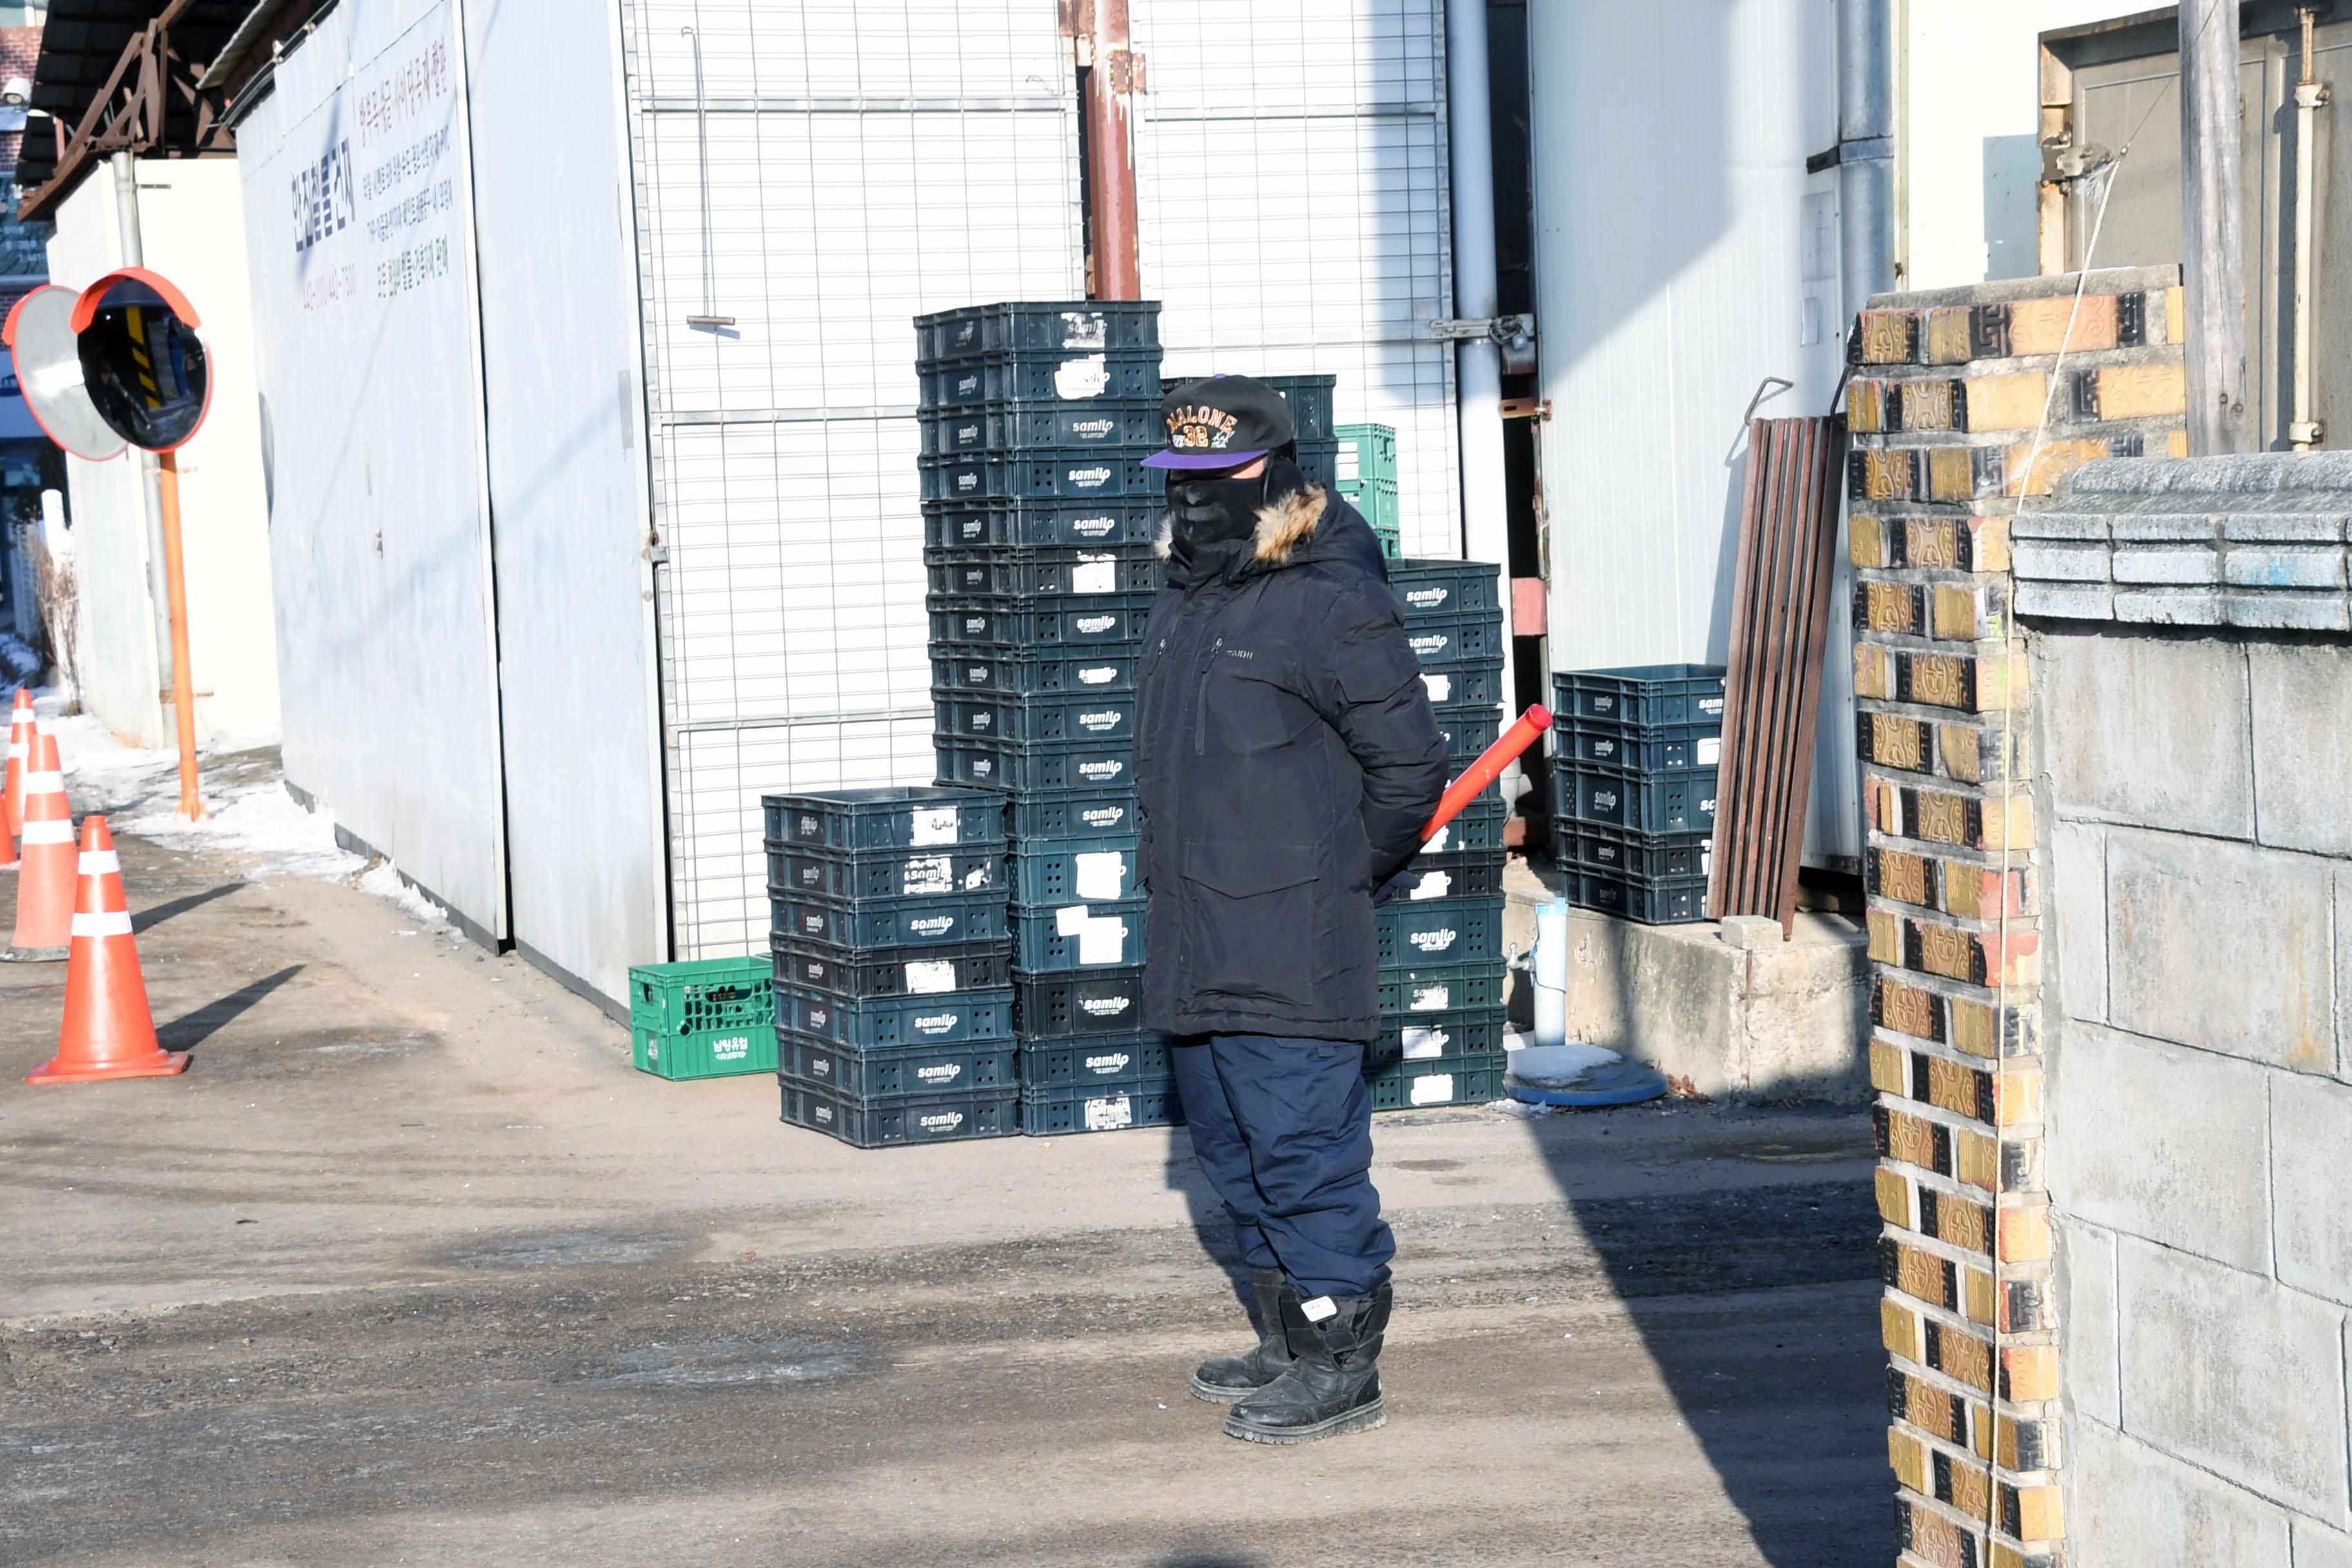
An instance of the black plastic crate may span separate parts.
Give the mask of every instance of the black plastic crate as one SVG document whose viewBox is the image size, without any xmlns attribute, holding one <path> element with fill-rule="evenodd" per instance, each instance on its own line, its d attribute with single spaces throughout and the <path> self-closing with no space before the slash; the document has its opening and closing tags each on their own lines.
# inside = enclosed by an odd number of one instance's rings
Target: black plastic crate
<svg viewBox="0 0 2352 1568">
<path fill-rule="evenodd" d="M 1503 895 L 1503 879 L 1507 860 L 1506 852 L 1498 849 L 1422 853 L 1407 868 L 1421 878 L 1420 885 L 1403 896 L 1399 902 L 1418 903 L 1447 899 L 1496 897 Z"/>
<path fill-rule="evenodd" d="M 779 1077 L 851 1095 L 863 1104 L 948 1093 L 992 1093 L 1019 1087 L 1020 1058 L 1016 1043 L 1009 1037 L 945 1044 L 925 1042 L 858 1050 L 778 1027 Z"/>
<path fill-rule="evenodd" d="M 1103 647 L 1130 651 L 1141 637 L 1151 600 L 1148 595 L 1136 595 L 1095 605 L 1076 606 L 1054 601 L 1041 607 L 1023 599 L 928 597 L 930 644 L 935 657 L 949 648 L 986 650 L 1063 648 L 1076 652 Z"/>
<path fill-rule="evenodd" d="M 1504 653 L 1502 627 L 1499 618 L 1493 611 L 1443 616 L 1432 616 L 1420 618 L 1406 626 L 1408 641 L 1424 671 L 1460 665 L 1499 662 Z"/>
<path fill-rule="evenodd" d="M 1467 850 L 1504 848 L 1504 834 L 1509 818 L 1507 804 L 1501 799 L 1498 786 L 1491 786 L 1475 798 L 1424 845 L 1422 854 L 1439 855 Z"/>
<path fill-rule="evenodd" d="M 1580 821 L 1600 823 L 1645 833 L 1711 833 L 1716 820 L 1717 770 L 1709 768 L 1651 774 L 1555 758 L 1552 772 L 1554 816 Z"/>
<path fill-rule="evenodd" d="M 1380 1008 L 1383 1017 L 1441 1014 L 1467 1009 L 1493 1009 L 1505 1005 L 1506 971 L 1500 961 L 1421 966 L 1381 973 L 1379 990 Z"/>
<path fill-rule="evenodd" d="M 1044 794 L 1096 795 L 1110 789 L 1131 788 L 1134 775 L 1131 742 L 1056 744 L 970 741 L 934 735 L 934 752 L 940 778 L 958 784 L 1000 789 L 1018 795 Z"/>
<path fill-rule="evenodd" d="M 919 413 L 923 457 L 946 457 L 959 454 L 1054 449 L 1151 448 L 1160 445 L 1163 429 L 1157 401 L 1097 402 L 1061 405 L 977 404 Z"/>
<path fill-rule="evenodd" d="M 1500 708 L 1490 705 L 1433 705 L 1434 716 L 1456 771 L 1475 758 L 1498 739 L 1503 728 Z M 1432 679 L 1424 675 L 1425 684 Z"/>
<path fill-rule="evenodd" d="M 1086 604 L 1139 594 L 1155 595 L 1162 585 L 1163 565 L 1153 545 L 1139 544 L 1095 549 L 1045 550 L 992 549 L 988 550 L 925 549 L 928 590 L 932 594 L 959 596 L 1011 596 L 1027 600 L 1074 599 Z"/>
<path fill-rule="evenodd" d="M 1118 1034 L 1066 1039 L 1032 1040 L 1025 1037 L 1020 1043 L 1022 1081 L 1025 1091 L 1066 1085 L 1115 1084 L 1160 1079 L 1169 1077 L 1171 1046 L 1166 1036 L 1148 1032 L 1129 1031 Z"/>
<path fill-rule="evenodd" d="M 1725 667 L 1692 664 L 1664 664 L 1561 672 L 1553 674 L 1556 712 L 1563 723 L 1599 720 L 1639 725 L 1721 721 L 1724 710 Z"/>
<path fill-rule="evenodd" d="M 990 693 L 1022 696 L 1074 696 L 1132 692 L 1139 659 L 1131 643 L 1096 647 L 1009 650 L 990 648 L 932 650 L 932 684 L 935 693 Z"/>
<path fill-rule="evenodd" d="M 775 1027 L 851 1049 L 1012 1039 L 1013 1033 L 1013 987 L 927 995 L 845 1000 L 824 991 L 780 984 L 776 987 Z"/>
<path fill-rule="evenodd" d="M 1337 375 L 1333 374 L 1309 374 L 1306 375 L 1270 375 L 1258 378 L 1282 395 L 1289 406 L 1297 437 L 1303 449 L 1307 443 L 1337 442 L 1335 406 Z"/>
<path fill-rule="evenodd" d="M 1433 706 L 1458 710 L 1472 707 L 1498 709 L 1503 696 L 1502 662 L 1497 658 L 1479 662 L 1422 668 L 1421 677 L 1426 694 Z"/>
<path fill-rule="evenodd" d="M 1336 491 L 1339 468 L 1339 442 L 1335 439 L 1313 440 L 1302 439 L 1297 442 L 1297 461 L 1303 476 L 1311 484 L 1321 486 L 1328 491 Z"/>
<path fill-rule="evenodd" d="M 942 994 L 1003 988 L 1012 982 L 1012 945 L 1009 940 L 846 953 L 782 936 L 772 938 L 775 984 L 824 992 L 845 1000 Z"/>
<path fill-rule="evenodd" d="M 1016 1032 L 1023 1040 L 1055 1040 L 1085 1036 L 1129 1033 L 1140 1028 L 1143 1005 L 1143 969 L 1138 967 L 1042 975 L 1014 973 L 1014 1016 Z"/>
<path fill-rule="evenodd" d="M 800 943 L 846 952 L 959 944 L 999 940 L 1006 933 L 1007 897 L 1001 884 L 980 893 L 961 893 L 947 898 L 832 900 L 794 893 L 770 893 L 773 932 Z"/>
<path fill-rule="evenodd" d="M 1132 789 L 1082 795 L 1055 795 L 1017 797 L 1013 801 L 1011 817 L 1014 834 L 1025 846 L 1045 841 L 1130 837 L 1140 832 L 1139 805 Z"/>
<path fill-rule="evenodd" d="M 870 1102 L 844 1092 L 780 1075 L 783 1122 L 826 1133 L 856 1147 L 867 1148 L 1019 1135 L 1021 1103 L 1017 1087 L 980 1093 L 933 1095 Z"/>
<path fill-rule="evenodd" d="M 762 795 L 766 840 L 775 844 L 849 850 L 927 847 L 1002 841 L 1007 835 L 1003 799 L 971 789 L 923 786 L 884 786 Z"/>
<path fill-rule="evenodd" d="M 1158 324 L 1161 305 L 1158 300 L 1078 300 L 1071 301 L 1014 301 L 967 306 L 915 317 L 918 363 L 987 353 L 1015 351 L 1065 351 L 1153 350 L 1159 348 Z"/>
<path fill-rule="evenodd" d="M 1036 976 L 1090 969 L 1131 968 L 1143 963 L 1146 900 L 1136 898 L 1125 901 L 1067 905 L 1049 910 L 1023 909 L 1013 911 L 1015 966 L 1025 975 Z"/>
<path fill-rule="evenodd" d="M 1505 899 L 1498 897 L 1483 900 L 1447 900 L 1421 904 L 1398 901 L 1377 911 L 1380 968 L 1384 971 L 1411 970 L 1428 966 L 1494 962 L 1501 959 Z"/>
<path fill-rule="evenodd" d="M 1369 1075 L 1366 1082 L 1374 1111 L 1403 1110 L 1486 1104 L 1504 1097 L 1507 1058 L 1445 1058 L 1399 1063 Z"/>
<path fill-rule="evenodd" d="M 1171 1079 L 1114 1083 L 1024 1085 L 1021 1092 L 1023 1133 L 1031 1137 L 1182 1125 L 1182 1108 Z"/>
<path fill-rule="evenodd" d="M 991 353 L 918 368 L 919 407 L 941 409 L 976 404 L 1058 404 L 1159 402 L 1160 356 L 1158 348 L 1099 351 L 1013 350 Z"/>
<path fill-rule="evenodd" d="M 1012 860 L 1009 880 L 1015 908 L 1119 902 L 1138 897 L 1137 859 L 1140 838 L 1131 835 L 1124 837 L 1022 843 Z"/>
<path fill-rule="evenodd" d="M 934 503 L 1053 497 L 1077 500 L 1163 494 L 1163 484 L 1156 472 L 1141 466 L 1147 450 L 1129 447 L 1096 449 L 1051 448 L 1013 453 L 979 452 L 919 458 L 922 500 Z"/>
<path fill-rule="evenodd" d="M 1573 761 L 1654 773 L 1718 767 L 1721 754 L 1720 719 L 1711 719 L 1694 722 L 1638 726 L 1591 720 L 1559 731 L 1556 747 Z"/>
<path fill-rule="evenodd" d="M 1563 818 L 1554 825 L 1555 858 L 1563 870 L 1585 870 L 1611 877 L 1653 879 L 1706 878 L 1710 872 L 1711 833 L 1702 832 L 1652 834 Z"/>
<path fill-rule="evenodd" d="M 1580 867 L 1564 874 L 1564 890 L 1572 905 L 1605 912 L 1644 924 L 1688 923 L 1706 920 L 1709 879 L 1703 875 L 1683 878 L 1648 879 L 1608 874 Z"/>
<path fill-rule="evenodd" d="M 940 740 L 1003 742 L 1010 743 L 1129 748 L 1133 741 L 1136 700 L 1131 693 L 1034 696 L 947 693 L 933 690 L 935 737 Z"/>
<path fill-rule="evenodd" d="M 1005 869 L 1006 845 L 1001 841 L 988 845 L 920 849 L 833 852 L 767 843 L 768 890 L 833 900 L 897 900 L 929 897 L 953 898 L 1003 889 L 1007 884 Z"/>
<path fill-rule="evenodd" d="M 1388 562 L 1389 583 L 1409 622 L 1480 613 L 1500 616 L 1500 568 L 1494 563 L 1422 558 L 1405 558 Z"/>
<path fill-rule="evenodd" d="M 1047 498 L 925 506 L 923 511 L 926 547 L 936 549 L 1096 549 L 1126 545 L 1154 546 L 1167 509 L 1163 494 L 1090 499 Z"/>
<path fill-rule="evenodd" d="M 1403 1061 L 1451 1058 L 1499 1058 L 1505 1054 L 1506 1012 L 1499 1005 L 1479 1008 L 1455 1008 L 1434 1013 L 1383 1015 L 1380 1038 L 1367 1047 L 1366 1066 L 1376 1070 Z"/>
</svg>

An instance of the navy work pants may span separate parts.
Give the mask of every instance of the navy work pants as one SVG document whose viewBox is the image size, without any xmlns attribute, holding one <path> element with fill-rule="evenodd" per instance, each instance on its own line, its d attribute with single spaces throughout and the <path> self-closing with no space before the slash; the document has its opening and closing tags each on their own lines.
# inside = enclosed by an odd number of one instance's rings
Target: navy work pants
<svg viewBox="0 0 2352 1568">
<path fill-rule="evenodd" d="M 1362 1078 L 1363 1046 L 1358 1042 L 1253 1035 L 1177 1036 L 1170 1056 L 1187 1124 L 1201 1169 L 1232 1215 L 1245 1263 L 1256 1268 L 1280 1268 L 1303 1296 L 1363 1297 L 1387 1280 L 1395 1243 L 1368 1174 L 1372 1153 L 1370 1098 Z"/>
</svg>

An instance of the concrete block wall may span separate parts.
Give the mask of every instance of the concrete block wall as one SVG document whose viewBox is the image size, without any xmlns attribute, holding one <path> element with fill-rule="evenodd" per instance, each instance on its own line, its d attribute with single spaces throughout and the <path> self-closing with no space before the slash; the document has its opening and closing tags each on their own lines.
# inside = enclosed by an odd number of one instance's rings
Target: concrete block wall
<svg viewBox="0 0 2352 1568">
<path fill-rule="evenodd" d="M 2154 268 L 2091 277 L 2042 279 L 1873 300 L 1853 337 L 1858 362 L 1847 395 L 1853 445 L 1848 485 L 1857 724 L 1872 976 L 1870 1062 L 1878 1139 L 1883 1300 L 1900 1562 L 1915 1568 L 2026 1568 L 2060 1562 L 2067 1529 L 2052 1234 L 2044 1161 L 2044 1066 L 2040 1003 L 2049 857 L 2030 787 L 2037 689 L 2011 616 L 2011 525 L 2022 503 L 2039 504 L 2072 469 L 2095 458 L 2169 452 L 2179 445 L 2184 399 L 2177 270 Z"/>
<path fill-rule="evenodd" d="M 2049 1043 L 2047 1159 L 2068 1468 L 2063 1486 L 2073 1564 L 2227 1563 L 2235 1568 L 2347 1568 L 2352 1554 L 2352 632 L 2296 633 L 2330 592 L 2341 597 L 2352 454 L 2280 455 L 2088 468 L 2056 509 L 2019 522 L 2016 602 L 2029 629 L 2037 711 L 2037 809 L 2050 828 L 2045 1028 Z M 2143 574 L 2114 566 L 2153 533 L 2147 519 L 2164 518 L 2166 538 L 2217 557 L 2198 605 L 2137 586 Z M 2335 554 L 2334 567 L 2263 584 L 2232 569 L 2237 542 L 2259 535 Z M 2105 552 L 2108 573 L 2094 578 L 2082 557 Z"/>
</svg>

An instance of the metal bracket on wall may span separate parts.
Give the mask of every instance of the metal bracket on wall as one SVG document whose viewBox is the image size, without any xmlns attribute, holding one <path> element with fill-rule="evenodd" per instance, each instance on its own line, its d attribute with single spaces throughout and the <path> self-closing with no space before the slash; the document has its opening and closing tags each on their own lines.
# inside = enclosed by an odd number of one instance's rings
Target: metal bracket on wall
<svg viewBox="0 0 2352 1568">
<path fill-rule="evenodd" d="M 1536 319 L 1531 313 L 1470 319 L 1441 319 L 1430 322 L 1430 335 L 1440 342 L 1488 340 L 1507 349 L 1530 346 L 1536 339 Z"/>
<path fill-rule="evenodd" d="M 1504 419 L 1523 418 L 1549 421 L 1552 418 L 1552 405 L 1549 399 L 1504 399 L 1500 405 L 1500 415 Z"/>
</svg>

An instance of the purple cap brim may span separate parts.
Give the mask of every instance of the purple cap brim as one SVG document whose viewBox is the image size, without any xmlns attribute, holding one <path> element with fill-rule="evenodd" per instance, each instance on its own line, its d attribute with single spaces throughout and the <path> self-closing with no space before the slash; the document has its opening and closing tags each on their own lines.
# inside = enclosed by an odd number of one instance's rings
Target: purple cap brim
<svg viewBox="0 0 2352 1568">
<path fill-rule="evenodd" d="M 1268 455 L 1267 449 L 1238 452 L 1192 453 L 1166 450 L 1156 452 L 1142 459 L 1142 466 L 1154 468 L 1192 470 L 1225 468 L 1242 467 Z"/>
</svg>

